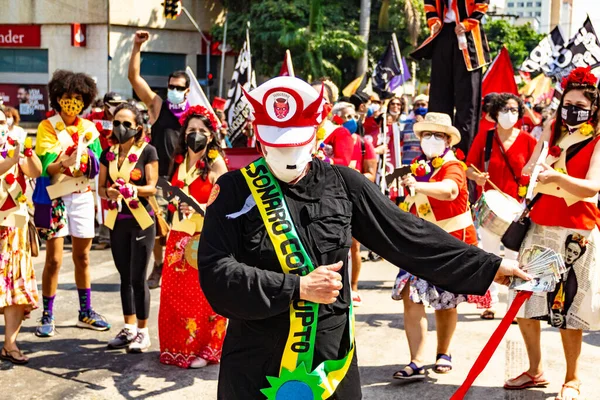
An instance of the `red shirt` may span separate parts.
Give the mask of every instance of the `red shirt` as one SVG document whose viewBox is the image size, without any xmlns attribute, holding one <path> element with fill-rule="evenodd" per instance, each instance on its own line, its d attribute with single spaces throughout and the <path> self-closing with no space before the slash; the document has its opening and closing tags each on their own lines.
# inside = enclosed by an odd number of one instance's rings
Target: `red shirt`
<svg viewBox="0 0 600 400">
<path fill-rule="evenodd" d="M 596 226 L 600 227 L 600 211 L 595 203 L 580 201 L 568 207 L 564 199 L 550 195 L 543 194 L 538 201 L 533 207 L 530 216 L 531 220 L 537 224 L 547 226 L 555 226 L 574 229 L 591 230 Z M 593 153 L 600 137 L 596 137 L 565 164 L 569 175 L 576 178 L 585 179 L 589 169 Z"/>
<path fill-rule="evenodd" d="M 372 117 L 366 117 L 363 123 L 364 135 L 368 135 L 372 137 L 373 138 L 373 142 L 376 146 L 378 144 L 378 140 L 380 132 L 380 128 L 376 121 L 374 117 L 370 116 Z"/>
<path fill-rule="evenodd" d="M 354 168 L 363 174 L 363 164 L 365 160 L 372 160 L 376 159 L 375 150 L 372 141 L 365 138 L 363 138 L 365 152 L 363 157 L 363 149 L 360 138 L 360 135 L 354 133 L 351 137 L 353 141 L 353 150 L 351 158 L 351 167 Z"/>
<path fill-rule="evenodd" d="M 512 173 L 506 164 L 505 158 L 502 154 L 500 147 L 500 140 L 495 132 L 495 137 L 493 142 L 492 149 L 487 172 L 490 174 L 491 181 L 500 188 L 500 190 L 518 200 L 518 189 L 519 185 Z M 537 141 L 525 131 L 520 131 L 517 137 L 509 149 L 504 152 L 509 162 L 513 172 L 520 178 L 522 169 L 529 160 L 535 148 Z M 487 139 L 487 131 L 478 133 L 471 146 L 466 162 L 468 166 L 474 165 L 480 171 L 485 172 L 485 147 Z M 494 188 L 487 182 L 483 190 L 490 190 Z M 478 197 L 481 193 L 481 187 L 478 185 Z"/>
<path fill-rule="evenodd" d="M 108 139 L 112 132 L 112 129 L 99 129 L 98 122 L 103 123 L 100 121 L 109 121 L 108 117 L 106 116 L 105 111 L 101 111 L 97 112 L 93 112 L 86 116 L 84 118 L 89 120 L 93 122 L 96 126 L 100 134 L 99 138 L 102 150 L 104 150 L 112 145 Z"/>
<path fill-rule="evenodd" d="M 348 129 L 342 126 L 340 126 L 333 131 L 324 141 L 324 143 L 333 147 L 333 161 L 335 165 L 349 166 L 353 152 L 354 144 L 352 137 Z"/>
<path fill-rule="evenodd" d="M 456 199 L 449 201 L 443 201 L 428 196 L 429 203 L 437 221 L 443 220 L 460 215 L 469 210 L 468 197 L 469 197 L 467 179 L 466 174 L 461 164 L 457 161 L 447 161 L 441 168 L 439 172 L 428 181 L 431 182 L 440 182 L 444 180 L 451 180 L 455 182 L 459 189 L 459 194 Z M 468 227 L 459 231 L 450 232 L 451 235 L 468 244 L 477 245 L 477 233 L 473 224 Z M 412 206 L 411 212 L 416 215 L 416 206 Z"/>
<path fill-rule="evenodd" d="M 207 177 L 205 181 L 200 177 L 197 178 L 189 185 L 188 190 L 189 195 L 195 199 L 199 204 L 205 204 L 208 202 L 209 198 L 213 185 Z M 174 184 L 178 179 L 178 173 L 179 169 L 177 168 L 170 183 Z"/>
</svg>

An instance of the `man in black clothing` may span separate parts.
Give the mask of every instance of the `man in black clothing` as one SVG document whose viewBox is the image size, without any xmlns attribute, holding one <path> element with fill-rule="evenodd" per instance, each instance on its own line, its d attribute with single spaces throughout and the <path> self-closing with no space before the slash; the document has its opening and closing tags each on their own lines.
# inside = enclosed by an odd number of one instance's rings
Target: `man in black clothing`
<svg viewBox="0 0 600 400">
<path fill-rule="evenodd" d="M 171 159 L 179 138 L 181 127 L 179 119 L 189 107 L 187 96 L 190 90 L 190 79 L 185 71 L 175 71 L 168 77 L 168 95 L 165 101 L 155 92 L 150 87 L 140 74 L 141 45 L 149 39 L 149 33 L 145 31 L 137 31 L 134 37 L 134 44 L 129 65 L 128 78 L 135 92 L 148 109 L 149 121 L 152 126 L 151 131 L 151 144 L 156 148 L 159 159 L 159 176 L 168 177 L 171 164 Z M 154 249 L 154 255 L 155 263 L 152 271 L 148 279 L 148 284 L 151 289 L 159 287 L 162 273 L 163 249 L 157 237 Z M 166 202 L 159 191 L 156 198 L 166 214 Z"/>
<path fill-rule="evenodd" d="M 230 319 L 223 349 L 217 398 L 231 400 L 242 399 L 275 398 L 274 392 L 288 395 L 293 390 L 295 400 L 320 398 L 323 391 L 332 399 L 352 400 L 361 398 L 361 388 L 354 346 L 350 285 L 348 281 L 347 258 L 353 236 L 392 263 L 446 290 L 483 295 L 494 278 L 503 282 L 512 274 L 527 278 L 517 267 L 454 238 L 432 224 L 402 211 L 380 193 L 378 188 L 359 173 L 346 167 L 337 167 L 309 157 L 316 148 L 315 135 L 322 107 L 316 108 L 323 99 L 310 86 L 297 78 L 278 76 L 246 95 L 254 110 L 254 122 L 263 157 L 244 169 L 227 173 L 220 178 L 211 193 L 199 247 L 198 261 L 201 286 L 214 311 Z M 311 314 L 305 310 L 317 303 L 315 339 L 297 342 L 306 331 L 294 334 L 299 321 L 304 328 L 311 325 Z M 310 365 L 293 364 L 291 372 L 285 356 L 294 353 L 299 358 L 307 351 L 313 351 Z M 289 105 L 288 114 L 272 114 L 272 103 L 278 98 L 285 98 Z M 280 256 L 284 252 L 292 256 L 294 271 L 287 273 Z M 343 366 L 320 368 L 331 360 L 346 360 Z M 274 236 L 283 231 L 288 239 L 277 244 Z M 303 309 L 301 320 L 289 310 Z M 328 373 L 339 373 L 334 381 L 327 380 Z M 281 189 L 280 198 L 274 191 L 277 183 Z M 300 254 L 305 248 L 308 261 Z M 296 231 L 290 234 L 292 223 Z"/>
</svg>

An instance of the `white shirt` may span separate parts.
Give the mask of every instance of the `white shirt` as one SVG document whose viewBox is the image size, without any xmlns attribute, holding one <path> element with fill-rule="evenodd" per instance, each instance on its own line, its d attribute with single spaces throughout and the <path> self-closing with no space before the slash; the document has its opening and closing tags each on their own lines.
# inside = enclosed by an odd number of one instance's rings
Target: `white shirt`
<svg viewBox="0 0 600 400">
<path fill-rule="evenodd" d="M 444 22 L 447 23 L 456 23 L 456 16 L 453 8 L 454 6 L 454 2 L 457 0 L 448 0 L 448 9 L 446 10 L 446 14 L 444 18 Z"/>
</svg>

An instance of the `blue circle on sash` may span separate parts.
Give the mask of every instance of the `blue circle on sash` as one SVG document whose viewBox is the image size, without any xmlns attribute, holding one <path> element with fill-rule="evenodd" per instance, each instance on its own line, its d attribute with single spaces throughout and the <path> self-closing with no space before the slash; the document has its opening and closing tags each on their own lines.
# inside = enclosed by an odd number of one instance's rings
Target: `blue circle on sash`
<svg viewBox="0 0 600 400">
<path fill-rule="evenodd" d="M 309 385 L 303 382 L 293 380 L 283 383 L 277 391 L 276 400 L 314 400 L 313 392 Z"/>
</svg>

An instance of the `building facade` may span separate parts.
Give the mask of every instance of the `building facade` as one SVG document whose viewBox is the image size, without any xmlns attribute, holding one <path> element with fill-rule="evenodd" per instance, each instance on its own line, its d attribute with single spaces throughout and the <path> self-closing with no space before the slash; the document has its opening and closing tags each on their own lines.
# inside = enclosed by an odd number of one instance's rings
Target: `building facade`
<svg viewBox="0 0 600 400">
<path fill-rule="evenodd" d="M 150 39 L 142 48 L 141 72 L 152 88 L 162 94 L 166 90 L 168 74 L 175 70 L 191 67 L 202 85 L 207 75 L 207 59 L 210 60 L 210 71 L 214 76 L 214 83 L 209 90 L 211 99 L 217 93 L 220 76 L 221 54 L 217 43 L 205 41 L 184 13 L 175 20 L 164 19 L 161 0 L 0 0 L 0 95 L 5 104 L 17 107 L 21 112 L 24 121 L 36 122 L 43 118 L 48 105 L 46 85 L 56 69 L 64 69 L 87 73 L 96 80 L 100 96 L 109 91 L 114 91 L 127 98 L 135 97 L 127 78 L 127 70 L 135 32 L 141 29 L 149 31 Z M 184 3 L 206 38 L 210 39 L 210 31 L 213 25 L 222 23 L 225 13 L 219 1 L 188 0 Z M 228 53 L 225 58 L 225 87 L 231 75 L 235 61 L 234 55 Z"/>
</svg>

